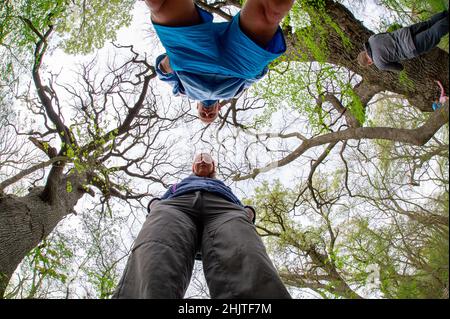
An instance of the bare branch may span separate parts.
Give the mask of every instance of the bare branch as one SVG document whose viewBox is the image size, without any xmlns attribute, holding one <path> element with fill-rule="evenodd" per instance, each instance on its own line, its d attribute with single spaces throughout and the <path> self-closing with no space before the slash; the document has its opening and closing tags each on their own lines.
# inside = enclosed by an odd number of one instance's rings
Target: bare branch
<svg viewBox="0 0 450 319">
<path fill-rule="evenodd" d="M 442 108 L 430 116 L 425 124 L 415 129 L 401 129 L 385 127 L 376 127 L 350 128 L 345 130 L 322 135 L 315 137 L 303 142 L 299 147 L 284 158 L 278 161 L 269 164 L 262 168 L 255 168 L 251 174 L 242 176 L 238 174 L 232 179 L 236 181 L 245 180 L 250 178 L 254 178 L 261 173 L 266 172 L 276 167 L 284 166 L 295 160 L 308 150 L 314 147 L 329 143 L 354 139 L 354 140 L 367 139 L 381 139 L 411 144 L 420 146 L 425 144 L 442 126 L 449 122 L 449 106 L 448 101 Z"/>
<path fill-rule="evenodd" d="M 60 161 L 65 161 L 66 163 L 69 159 L 67 157 L 61 156 L 56 156 L 45 162 L 41 163 L 38 164 L 24 170 L 12 177 L 8 179 L 7 179 L 0 183 L 0 193 L 2 193 L 5 188 L 15 183 L 24 177 L 38 170 L 46 167 Z"/>
</svg>

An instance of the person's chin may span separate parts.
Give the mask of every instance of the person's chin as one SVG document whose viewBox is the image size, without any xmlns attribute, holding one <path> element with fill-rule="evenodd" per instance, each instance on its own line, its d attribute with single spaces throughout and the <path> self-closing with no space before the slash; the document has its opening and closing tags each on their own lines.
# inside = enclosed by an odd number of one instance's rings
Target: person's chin
<svg viewBox="0 0 450 319">
<path fill-rule="evenodd" d="M 197 173 L 197 176 L 203 177 L 207 177 L 209 174 L 207 170 L 200 169 Z"/>
</svg>

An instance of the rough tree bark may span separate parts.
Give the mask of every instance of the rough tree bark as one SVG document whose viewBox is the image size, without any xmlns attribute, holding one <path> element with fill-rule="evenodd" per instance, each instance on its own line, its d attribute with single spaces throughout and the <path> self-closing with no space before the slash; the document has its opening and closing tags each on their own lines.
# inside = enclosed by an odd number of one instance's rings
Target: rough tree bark
<svg viewBox="0 0 450 319">
<path fill-rule="evenodd" d="M 340 131 L 320 135 L 309 139 L 301 138 L 302 142 L 299 146 L 288 155 L 278 161 L 270 163 L 263 167 L 253 169 L 250 174 L 242 175 L 238 174 L 233 177 L 233 181 L 238 181 L 245 180 L 250 178 L 254 179 L 257 175 L 271 170 L 276 167 L 282 167 L 292 162 L 302 155 L 311 148 L 326 144 L 349 140 L 372 139 L 380 139 L 401 142 L 419 146 L 425 145 L 441 127 L 449 122 L 449 104 L 447 101 L 441 109 L 431 115 L 425 124 L 415 129 L 401 129 L 386 127 L 361 127 L 351 128 Z"/>
<path fill-rule="evenodd" d="M 403 62 L 407 76 L 407 80 L 400 80 L 397 73 L 381 71 L 373 66 L 369 68 L 363 68 L 359 66 L 356 59 L 359 52 L 363 49 L 363 45 L 368 39 L 374 33 L 365 27 L 361 21 L 357 20 L 351 12 L 343 5 L 334 1 L 326 0 L 323 9 L 326 14 L 336 23 L 349 39 L 351 44 L 350 50 L 345 47 L 341 37 L 336 30 L 324 21 L 320 28 L 327 27 L 327 47 L 330 53 L 327 58 L 327 62 L 344 67 L 362 76 L 362 82 L 354 89 L 365 105 L 377 92 L 390 91 L 405 96 L 412 105 L 423 111 L 432 111 L 431 103 L 439 96 L 439 89 L 434 81 L 439 79 L 445 88 L 449 87 L 449 54 L 440 48 L 435 48 L 426 54 L 416 58 Z M 284 32 L 288 40 L 288 59 L 295 60 L 305 60 L 314 61 L 314 57 L 306 45 L 296 34 L 292 35 L 288 29 Z M 319 25 L 313 23 L 307 31 L 313 34 L 320 34 Z"/>
<path fill-rule="evenodd" d="M 83 177 L 78 175 L 60 178 L 52 183 L 52 188 L 56 195 L 51 204 L 41 198 L 45 187 L 37 187 L 30 189 L 28 195 L 21 197 L 10 195 L 0 195 L 0 298 L 3 297 L 6 287 L 14 271 L 25 256 L 43 239 L 50 234 L 58 223 L 67 215 L 73 212 L 73 208 L 77 202 L 86 192 L 83 188 Z M 73 190 L 68 193 L 67 188 L 69 184 Z"/>
</svg>

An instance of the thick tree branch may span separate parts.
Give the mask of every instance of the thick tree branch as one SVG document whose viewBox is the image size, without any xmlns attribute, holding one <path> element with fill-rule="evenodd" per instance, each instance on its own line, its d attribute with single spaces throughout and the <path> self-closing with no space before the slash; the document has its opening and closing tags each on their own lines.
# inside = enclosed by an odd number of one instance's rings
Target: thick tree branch
<svg viewBox="0 0 450 319">
<path fill-rule="evenodd" d="M 2 193 L 5 188 L 15 183 L 26 176 L 29 175 L 38 170 L 46 167 L 60 161 L 65 161 L 65 162 L 69 160 L 67 157 L 63 156 L 56 156 L 45 162 L 41 163 L 38 164 L 24 170 L 14 176 L 7 179 L 0 183 L 0 194 Z"/>
<path fill-rule="evenodd" d="M 348 126 L 354 128 L 361 127 L 361 123 L 348 111 L 348 108 L 344 107 L 334 94 L 326 94 L 325 97 L 325 101 L 326 101 L 330 102 L 333 106 L 341 115 L 345 117 L 346 122 Z"/>
<path fill-rule="evenodd" d="M 401 129 L 385 127 L 369 127 L 351 128 L 341 131 L 326 134 L 315 137 L 303 142 L 300 146 L 287 156 L 279 161 L 273 162 L 262 168 L 255 168 L 251 174 L 242 176 L 238 174 L 232 179 L 238 181 L 253 178 L 260 174 L 271 170 L 274 168 L 284 166 L 292 162 L 308 150 L 314 147 L 330 143 L 348 140 L 373 139 L 380 139 L 393 141 L 416 145 L 420 146 L 425 144 L 439 129 L 449 121 L 449 103 L 447 102 L 443 107 L 431 115 L 425 124 L 415 129 Z"/>
<path fill-rule="evenodd" d="M 138 99 L 135 103 L 133 107 L 129 108 L 128 114 L 122 123 L 116 128 L 111 130 L 98 139 L 108 141 L 113 137 L 116 137 L 124 134 L 130 130 L 132 122 L 138 115 L 144 104 L 145 99 L 147 95 L 150 81 L 156 77 L 156 73 L 153 67 L 146 65 L 146 61 L 137 61 L 140 63 L 144 63 L 147 67 L 146 72 L 142 72 L 142 74 L 151 72 L 145 76 L 142 85 L 142 89 L 139 95 Z M 92 142 L 82 148 L 82 152 L 86 151 L 91 152 L 99 146 L 96 141 L 92 141 Z"/>
</svg>

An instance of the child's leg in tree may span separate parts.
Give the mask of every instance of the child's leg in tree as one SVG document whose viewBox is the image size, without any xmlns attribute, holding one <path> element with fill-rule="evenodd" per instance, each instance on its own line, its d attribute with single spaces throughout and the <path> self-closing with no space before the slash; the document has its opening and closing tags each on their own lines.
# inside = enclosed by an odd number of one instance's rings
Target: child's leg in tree
<svg viewBox="0 0 450 319">
<path fill-rule="evenodd" d="M 413 36 L 413 38 L 416 48 L 418 56 L 427 52 L 437 46 L 443 36 L 447 34 L 449 30 L 449 19 L 448 15 L 436 22 L 429 28 Z"/>
<path fill-rule="evenodd" d="M 240 25 L 245 34 L 259 45 L 265 47 L 270 41 L 276 33 L 278 26 L 281 21 L 291 8 L 295 0 L 247 0 L 241 12 L 240 21 Z"/>
<path fill-rule="evenodd" d="M 193 2 L 193 0 L 145 0 L 151 11 L 151 18 L 154 23 L 166 26 L 186 26 L 195 25 L 201 23 L 201 19 Z"/>
<path fill-rule="evenodd" d="M 419 33 L 424 31 L 429 28 L 437 22 L 442 19 L 448 16 L 448 11 L 444 11 L 437 14 L 436 14 L 429 19 L 425 21 L 420 22 L 410 26 L 411 34 L 414 36 Z"/>
</svg>

